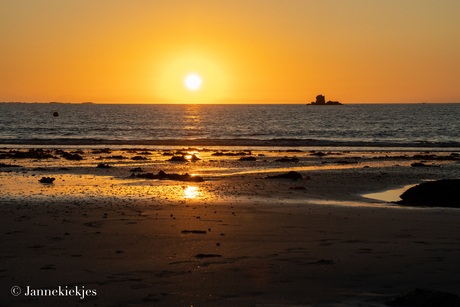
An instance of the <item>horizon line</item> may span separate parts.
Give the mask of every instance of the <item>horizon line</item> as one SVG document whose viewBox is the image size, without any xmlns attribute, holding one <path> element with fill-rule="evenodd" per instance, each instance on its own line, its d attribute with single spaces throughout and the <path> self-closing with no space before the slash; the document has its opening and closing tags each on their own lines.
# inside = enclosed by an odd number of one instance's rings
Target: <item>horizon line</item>
<svg viewBox="0 0 460 307">
<path fill-rule="evenodd" d="M 168 105 L 194 105 L 201 104 L 205 105 L 228 104 L 242 105 L 257 104 L 287 104 L 285 105 L 301 104 L 310 105 L 310 102 L 279 101 L 275 101 L 259 102 L 254 101 L 236 102 L 232 101 L 224 102 L 226 101 L 218 102 L 92 102 L 84 101 L 86 102 L 65 101 L 67 102 L 61 101 L 2 101 L 1 104 L 145 104 Z M 460 102 L 435 102 L 421 101 L 419 102 L 342 102 L 342 105 L 351 104 L 455 104 Z"/>
</svg>

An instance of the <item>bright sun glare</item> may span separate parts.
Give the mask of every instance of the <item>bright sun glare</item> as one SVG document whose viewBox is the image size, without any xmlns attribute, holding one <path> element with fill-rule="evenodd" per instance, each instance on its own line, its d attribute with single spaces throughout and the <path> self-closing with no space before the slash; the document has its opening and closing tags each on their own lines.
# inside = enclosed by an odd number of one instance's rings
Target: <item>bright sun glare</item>
<svg viewBox="0 0 460 307">
<path fill-rule="evenodd" d="M 187 76 L 185 80 L 185 84 L 189 90 L 194 90 L 198 89 L 201 85 L 201 79 L 198 75 L 194 74 L 191 74 Z"/>
</svg>

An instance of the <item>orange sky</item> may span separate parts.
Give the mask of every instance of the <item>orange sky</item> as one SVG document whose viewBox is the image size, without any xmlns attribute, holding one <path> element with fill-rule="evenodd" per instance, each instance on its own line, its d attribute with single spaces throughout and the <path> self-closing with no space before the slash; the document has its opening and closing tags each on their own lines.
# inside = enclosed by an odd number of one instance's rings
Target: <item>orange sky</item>
<svg viewBox="0 0 460 307">
<path fill-rule="evenodd" d="M 381 1 L 359 0 L 258 0 L 180 1 L 116 0 L 42 1 L 0 1 L 0 101 L 46 102 L 51 101 L 73 102 L 172 103 L 180 102 L 291 103 L 309 103 L 319 93 L 329 99 L 349 103 L 358 102 L 460 102 L 460 0 L 389 0 Z M 197 73 L 203 80 L 200 90 L 190 91 L 184 85 L 184 80 L 188 73 Z"/>
</svg>

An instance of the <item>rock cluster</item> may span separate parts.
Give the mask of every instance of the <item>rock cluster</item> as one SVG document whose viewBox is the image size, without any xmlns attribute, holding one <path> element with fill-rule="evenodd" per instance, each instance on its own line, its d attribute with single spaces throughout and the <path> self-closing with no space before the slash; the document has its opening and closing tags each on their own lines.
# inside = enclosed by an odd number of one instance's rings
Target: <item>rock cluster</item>
<svg viewBox="0 0 460 307">
<path fill-rule="evenodd" d="M 173 173 L 168 174 L 163 171 L 159 171 L 159 172 L 156 176 L 152 173 L 138 174 L 132 173 L 131 177 L 143 178 L 148 179 L 172 180 L 182 181 L 193 182 L 203 182 L 204 180 L 202 177 L 198 176 L 192 176 L 188 174 L 187 173 L 182 175 Z"/>
</svg>

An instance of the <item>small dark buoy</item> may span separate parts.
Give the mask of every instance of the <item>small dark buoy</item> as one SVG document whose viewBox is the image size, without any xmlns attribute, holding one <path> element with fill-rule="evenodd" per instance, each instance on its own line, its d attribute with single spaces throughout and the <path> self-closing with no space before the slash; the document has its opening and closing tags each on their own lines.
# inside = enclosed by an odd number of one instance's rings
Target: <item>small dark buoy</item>
<svg viewBox="0 0 460 307">
<path fill-rule="evenodd" d="M 53 116 L 55 117 L 59 116 L 59 113 L 57 112 L 53 112 Z"/>
</svg>

